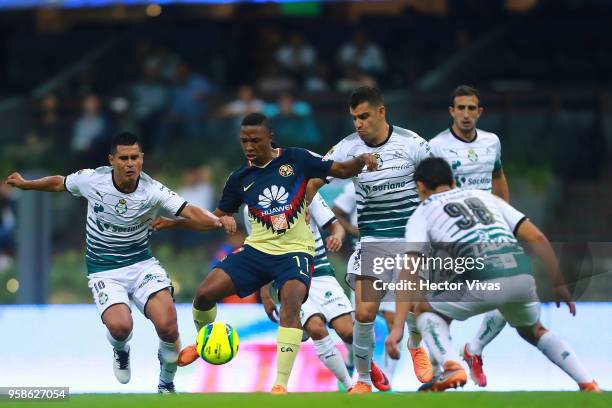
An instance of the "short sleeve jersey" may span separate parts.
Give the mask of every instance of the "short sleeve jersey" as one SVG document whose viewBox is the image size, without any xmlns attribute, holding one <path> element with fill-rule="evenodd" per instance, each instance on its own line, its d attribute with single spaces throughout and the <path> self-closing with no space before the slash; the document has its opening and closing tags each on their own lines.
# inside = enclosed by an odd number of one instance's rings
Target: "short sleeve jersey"
<svg viewBox="0 0 612 408">
<path fill-rule="evenodd" d="M 431 156 L 431 150 L 428 143 L 416 133 L 399 127 L 390 126 L 387 139 L 379 145 L 375 146 L 365 143 L 356 132 L 341 140 L 325 156 L 331 160 L 346 161 L 367 152 L 374 155 L 378 163 L 377 170 L 371 172 L 364 170 L 353 178 L 356 194 L 357 219 L 361 242 L 390 241 L 403 241 L 406 223 L 420 202 L 413 178 L 415 169 L 422 160 Z"/>
<path fill-rule="evenodd" d="M 188 203 L 181 197 L 144 173 L 139 177 L 136 190 L 130 193 L 120 191 L 113 181 L 113 172 L 111 167 L 105 166 L 94 169 L 84 169 L 65 177 L 65 187 L 72 195 L 85 198 L 88 202 L 86 229 L 86 261 L 88 273 L 93 273 L 125 267 L 152 257 L 149 239 L 152 231 L 150 226 L 157 210 L 162 208 L 177 216 Z"/>
<path fill-rule="evenodd" d="M 525 215 L 498 197 L 484 191 L 455 188 L 451 190 L 431 195 L 416 210 L 406 226 L 406 238 L 407 251 L 412 252 L 429 253 L 430 248 L 441 248 L 454 257 L 474 256 L 474 250 L 478 250 L 478 255 L 505 263 L 514 262 L 514 257 L 505 255 L 524 254 L 523 250 L 515 236 L 518 227 L 526 219 Z M 502 267 L 494 269 L 498 271 L 506 269 Z"/>
<path fill-rule="evenodd" d="M 294 252 L 304 252 L 314 256 L 314 240 L 310 229 L 305 220 L 306 188 L 309 179 L 314 178 L 325 179 L 333 163 L 307 150 L 298 148 L 279 149 L 279 156 L 261 168 L 251 164 L 243 166 L 231 174 L 226 182 L 218 208 L 227 213 L 236 213 L 242 203 L 247 203 L 251 233 L 244 243 L 260 251 L 273 255 L 278 255 Z"/>
<path fill-rule="evenodd" d="M 492 173 L 502 168 L 501 157 L 501 142 L 496 134 L 477 129 L 476 136 L 472 141 L 468 142 L 455 135 L 452 129 L 447 129 L 436 136 L 429 142 L 434 155 L 445 159 L 451 165 L 457 186 L 466 189 L 477 189 L 491 192 L 492 188 Z"/>
</svg>

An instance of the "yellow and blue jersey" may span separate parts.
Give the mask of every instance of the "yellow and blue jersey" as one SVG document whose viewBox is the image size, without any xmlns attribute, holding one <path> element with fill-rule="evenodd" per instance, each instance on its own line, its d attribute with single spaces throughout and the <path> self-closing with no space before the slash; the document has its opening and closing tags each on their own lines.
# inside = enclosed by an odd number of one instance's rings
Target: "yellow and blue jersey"
<svg viewBox="0 0 612 408">
<path fill-rule="evenodd" d="M 252 232 L 244 243 L 266 254 L 279 255 L 295 252 L 302 252 L 314 256 L 314 238 L 305 220 L 306 198 L 306 187 L 309 179 L 314 178 L 325 179 L 333 161 L 324 159 L 304 149 L 298 148 L 279 149 L 279 156 L 261 168 L 251 164 L 243 166 L 231 174 L 226 182 L 218 208 L 225 213 L 235 213 L 244 202 L 249 206 L 249 220 Z"/>
</svg>

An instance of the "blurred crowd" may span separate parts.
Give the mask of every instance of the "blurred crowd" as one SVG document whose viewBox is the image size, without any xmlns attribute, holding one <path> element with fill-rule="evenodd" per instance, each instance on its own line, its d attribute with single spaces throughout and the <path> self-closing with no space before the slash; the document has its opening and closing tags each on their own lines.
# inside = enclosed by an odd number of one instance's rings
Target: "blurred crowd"
<svg viewBox="0 0 612 408">
<path fill-rule="evenodd" d="M 191 141 L 210 136 L 211 132 L 206 123 L 213 119 L 229 124 L 229 130 L 236 131 L 241 117 L 250 112 L 263 112 L 271 118 L 272 125 L 279 135 L 290 135 L 291 139 L 286 141 L 293 145 L 316 145 L 322 138 L 313 117 L 313 108 L 307 100 L 331 92 L 344 94 L 361 85 L 376 85 L 378 80 L 386 72 L 386 61 L 381 47 L 370 39 L 364 31 L 357 31 L 352 40 L 338 48 L 336 62 L 319 61 L 317 49 L 297 33 L 284 38 L 276 31 L 270 31 L 262 48 L 270 50 L 271 54 L 259 70 L 262 74 L 252 83 L 244 83 L 232 91 L 201 72 L 180 55 L 166 47 L 142 43 L 136 45 L 135 75 L 121 89 L 99 93 L 95 85 L 95 76 L 105 73 L 91 71 L 76 78 L 68 91 L 50 92 L 35 101 L 29 122 L 30 128 L 21 146 L 14 149 L 14 156 L 24 155 L 19 162 L 34 165 L 55 152 L 56 147 L 69 148 L 70 156 L 77 158 L 74 167 L 83 167 L 104 161 L 110 135 L 118 131 L 131 131 L 141 135 L 146 151 L 159 151 L 182 140 Z"/>
</svg>

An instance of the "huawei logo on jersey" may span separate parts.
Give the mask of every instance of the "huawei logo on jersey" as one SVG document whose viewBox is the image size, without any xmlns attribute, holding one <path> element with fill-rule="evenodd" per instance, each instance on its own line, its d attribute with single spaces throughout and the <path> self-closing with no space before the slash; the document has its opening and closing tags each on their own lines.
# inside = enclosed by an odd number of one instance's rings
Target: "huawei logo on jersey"
<svg viewBox="0 0 612 408">
<path fill-rule="evenodd" d="M 269 188 L 264 189 L 263 193 L 259 195 L 259 206 L 264 208 L 268 208 L 275 202 L 282 205 L 286 203 L 288 198 L 288 194 L 283 186 L 279 186 L 274 185 Z"/>
</svg>

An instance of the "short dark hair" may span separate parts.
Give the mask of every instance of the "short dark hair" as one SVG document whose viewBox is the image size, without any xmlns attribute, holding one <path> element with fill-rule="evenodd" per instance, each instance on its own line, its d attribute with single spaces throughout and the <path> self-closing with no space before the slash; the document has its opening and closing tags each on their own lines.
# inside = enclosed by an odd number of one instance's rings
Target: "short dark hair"
<svg viewBox="0 0 612 408">
<path fill-rule="evenodd" d="M 140 142 L 138 137 L 134 134 L 130 132 L 121 132 L 121 133 L 114 135 L 111 140 L 110 149 L 110 154 L 115 154 L 118 146 L 131 146 L 135 144 L 139 146 L 140 150 L 142 150 L 142 146 Z"/>
<path fill-rule="evenodd" d="M 415 183 L 418 181 L 422 182 L 430 190 L 434 190 L 438 187 L 444 185 L 452 186 L 453 182 L 453 174 L 451 168 L 447 162 L 447 161 L 442 158 L 436 157 L 429 157 L 420 162 L 415 171 L 414 178 Z"/>
<path fill-rule="evenodd" d="M 241 123 L 241 126 L 263 126 L 269 129 L 268 120 L 267 116 L 261 113 L 255 112 L 249 114 L 244 117 Z"/>
<path fill-rule="evenodd" d="M 461 96 L 474 96 L 477 98 L 479 107 L 481 99 L 479 92 L 475 87 L 468 85 L 460 85 L 454 90 L 451 96 L 450 102 L 450 106 L 454 106 L 455 98 Z"/>
<path fill-rule="evenodd" d="M 384 105 L 384 101 L 383 96 L 381 90 L 376 87 L 364 86 L 358 88 L 353 91 L 350 97 L 350 106 L 353 110 L 359 105 L 365 102 L 372 106 L 377 107 Z"/>
</svg>

